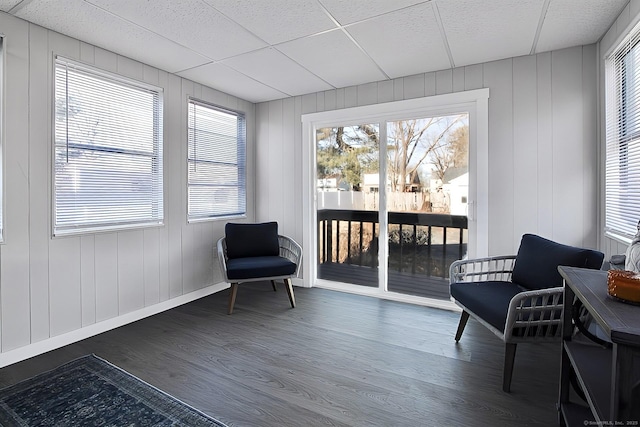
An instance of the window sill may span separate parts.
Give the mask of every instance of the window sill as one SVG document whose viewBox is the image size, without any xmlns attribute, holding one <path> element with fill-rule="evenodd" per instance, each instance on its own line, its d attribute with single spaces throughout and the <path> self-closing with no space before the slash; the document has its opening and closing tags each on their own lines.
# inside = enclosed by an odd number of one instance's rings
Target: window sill
<svg viewBox="0 0 640 427">
<path fill-rule="evenodd" d="M 626 236 L 625 236 L 615 233 L 609 231 L 605 231 L 605 237 L 606 237 L 617 242 L 625 245 L 629 245 L 631 243 L 632 239 Z"/>
<path fill-rule="evenodd" d="M 137 230 L 141 229 L 163 227 L 165 223 L 161 222 L 153 222 L 149 223 L 145 223 L 121 225 L 116 225 L 96 227 L 80 227 L 71 229 L 59 230 L 54 231 L 53 238 L 61 238 L 66 237 L 87 235 L 112 232 L 116 232 Z"/>
<path fill-rule="evenodd" d="M 191 224 L 200 223 L 214 221 L 222 221 L 233 220 L 238 219 L 238 220 L 247 218 L 246 214 L 240 214 L 238 215 L 219 216 L 213 217 L 194 218 L 186 220 L 188 224 Z"/>
</svg>

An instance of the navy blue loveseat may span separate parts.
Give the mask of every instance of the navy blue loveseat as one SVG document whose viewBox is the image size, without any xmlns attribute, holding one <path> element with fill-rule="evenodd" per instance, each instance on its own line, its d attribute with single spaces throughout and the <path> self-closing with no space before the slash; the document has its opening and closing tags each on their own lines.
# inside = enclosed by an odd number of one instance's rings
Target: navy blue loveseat
<svg viewBox="0 0 640 427">
<path fill-rule="evenodd" d="M 566 266 L 596 269 L 601 268 L 604 254 L 598 251 L 565 245 L 531 234 L 524 234 L 517 255 L 501 256 L 470 260 L 460 260 L 453 263 L 450 268 L 450 290 L 452 298 L 463 310 L 455 338 L 456 342 L 460 339 L 468 319 L 471 315 L 505 342 L 505 357 L 503 375 L 503 390 L 509 392 L 517 344 L 524 342 L 561 341 L 561 332 L 563 283 L 557 267 L 561 265 Z"/>
</svg>

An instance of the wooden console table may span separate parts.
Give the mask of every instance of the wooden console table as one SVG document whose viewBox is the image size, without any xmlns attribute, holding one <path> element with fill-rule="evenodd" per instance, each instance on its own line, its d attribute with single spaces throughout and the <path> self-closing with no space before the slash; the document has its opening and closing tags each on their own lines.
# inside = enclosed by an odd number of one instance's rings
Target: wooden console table
<svg viewBox="0 0 640 427">
<path fill-rule="evenodd" d="M 563 320 L 563 334 L 561 368 L 558 408 L 560 425 L 567 426 L 620 426 L 639 425 L 640 415 L 640 307 L 615 300 L 607 294 L 607 272 L 561 266 L 558 269 L 565 281 Z M 571 318 L 572 306 L 578 299 L 589 312 L 606 337 L 613 344 L 609 349 L 573 335 L 574 329 Z M 580 403 L 570 401 L 570 381 L 573 370 L 586 397 L 587 404 L 576 398 Z"/>
</svg>

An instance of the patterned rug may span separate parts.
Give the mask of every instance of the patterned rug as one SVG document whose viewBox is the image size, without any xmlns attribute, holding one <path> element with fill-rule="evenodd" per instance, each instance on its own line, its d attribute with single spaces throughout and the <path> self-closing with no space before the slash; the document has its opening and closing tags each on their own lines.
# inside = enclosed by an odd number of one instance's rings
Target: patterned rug
<svg viewBox="0 0 640 427">
<path fill-rule="evenodd" d="M 185 404 L 106 361 L 94 355 L 88 355 L 65 364 L 53 370 L 0 390 L 0 426 L 128 426 L 186 426 L 190 427 L 211 426 L 224 427 L 224 424 Z"/>
</svg>

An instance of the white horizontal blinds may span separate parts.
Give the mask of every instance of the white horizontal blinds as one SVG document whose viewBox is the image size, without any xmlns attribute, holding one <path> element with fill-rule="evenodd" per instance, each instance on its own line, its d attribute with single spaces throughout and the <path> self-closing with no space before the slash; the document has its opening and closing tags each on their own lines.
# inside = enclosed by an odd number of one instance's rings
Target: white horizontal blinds
<svg viewBox="0 0 640 427">
<path fill-rule="evenodd" d="M 605 231 L 624 236 L 632 237 L 636 232 L 636 226 L 640 218 L 640 27 L 636 26 L 630 34 L 606 60 L 606 208 Z"/>
<path fill-rule="evenodd" d="M 119 228 L 163 223 L 162 124 L 162 90 L 150 87 L 58 58 L 55 65 L 55 193 L 54 234 L 62 234 L 92 230 Z"/>
<path fill-rule="evenodd" d="M 188 105 L 188 219 L 193 220 L 218 217 L 240 216 L 246 214 L 245 156 L 246 134 L 244 114 L 219 108 L 190 98 Z"/>
</svg>

